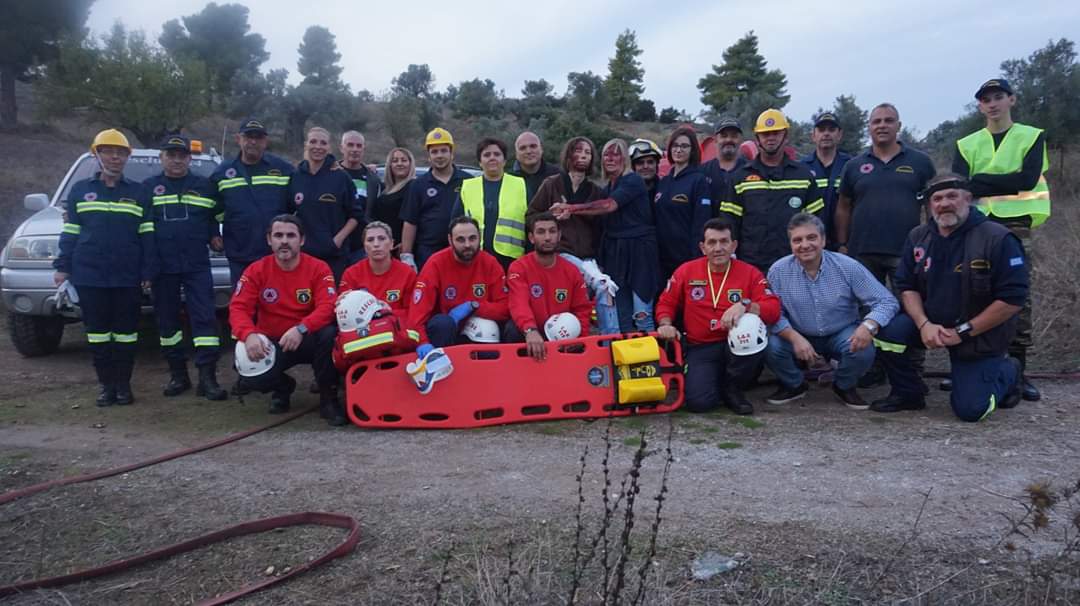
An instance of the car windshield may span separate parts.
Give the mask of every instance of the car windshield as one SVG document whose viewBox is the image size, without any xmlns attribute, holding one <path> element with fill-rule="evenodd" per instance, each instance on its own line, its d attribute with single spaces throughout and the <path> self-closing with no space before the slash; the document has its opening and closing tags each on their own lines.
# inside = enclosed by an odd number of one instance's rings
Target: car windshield
<svg viewBox="0 0 1080 606">
<path fill-rule="evenodd" d="M 136 182 L 141 182 L 161 172 L 159 157 L 148 155 L 134 155 L 129 158 L 124 170 L 125 177 Z M 90 178 L 98 171 L 98 164 L 92 156 L 86 156 L 81 160 L 59 196 L 59 204 L 66 205 L 70 190 L 73 184 L 79 181 Z M 191 171 L 199 176 L 208 177 L 216 167 L 216 163 L 212 160 L 193 157 L 191 163 Z"/>
</svg>

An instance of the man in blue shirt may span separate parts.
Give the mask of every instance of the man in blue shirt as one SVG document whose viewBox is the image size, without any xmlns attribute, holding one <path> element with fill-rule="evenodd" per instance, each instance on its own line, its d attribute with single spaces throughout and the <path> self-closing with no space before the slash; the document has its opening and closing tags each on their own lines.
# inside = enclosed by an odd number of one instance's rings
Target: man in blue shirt
<svg viewBox="0 0 1080 606">
<path fill-rule="evenodd" d="M 839 363 L 833 383 L 833 391 L 844 404 L 853 409 L 864 410 L 870 407 L 855 390 L 858 379 L 874 362 L 873 338 L 881 327 L 888 324 L 899 308 L 897 300 L 866 268 L 848 256 L 826 250 L 825 224 L 817 217 L 804 212 L 792 217 L 787 227 L 792 253 L 773 264 L 768 273 L 768 283 L 782 301 L 782 317 L 772 328 L 765 362 L 780 381 L 780 387 L 766 399 L 771 404 L 782 404 L 803 397 L 808 389 L 797 363 L 811 364 L 819 358 L 835 359 Z M 867 314 L 860 313 L 860 307 L 870 308 Z"/>
<path fill-rule="evenodd" d="M 236 157 L 219 165 L 209 179 L 215 186 L 224 209 L 216 218 L 222 223 L 225 252 L 229 262 L 231 280 L 234 287 L 248 265 L 271 252 L 264 235 L 273 217 L 286 212 L 288 201 L 288 188 L 294 168 L 283 159 L 266 152 L 269 140 L 267 129 L 259 119 L 250 118 L 241 123 L 235 142 L 241 148 Z"/>
<path fill-rule="evenodd" d="M 429 172 L 416 178 L 410 186 L 401 209 L 400 216 L 403 222 L 400 260 L 418 271 L 430 256 L 448 245 L 449 226 L 452 208 L 460 192 L 462 181 L 472 176 L 454 165 L 454 140 L 450 133 L 442 128 L 435 128 L 427 134 L 425 142 L 429 159 Z"/>
<path fill-rule="evenodd" d="M 826 229 L 826 238 L 828 250 L 837 250 L 834 217 L 842 172 L 851 155 L 838 149 L 843 136 L 843 131 L 835 115 L 830 112 L 823 112 L 815 118 L 812 139 L 815 145 L 815 151 L 802 158 L 802 163 L 809 167 L 816 177 L 816 182 L 825 204 L 823 218 Z"/>
<path fill-rule="evenodd" d="M 975 422 L 987 417 L 997 408 L 1013 408 L 1020 401 L 1020 362 L 1007 354 L 1016 327 L 1017 316 L 1029 292 L 1028 262 L 1020 240 L 1005 227 L 971 210 L 972 197 L 967 181 L 950 172 L 933 179 L 924 193 L 932 221 L 912 231 L 907 239 L 896 276 L 904 311 L 881 331 L 876 342 L 892 388 L 889 397 L 873 402 L 870 409 L 880 412 L 923 409 L 925 402 L 918 373 L 904 352 L 909 348 L 948 349 L 953 387 L 949 401 L 954 413 L 964 421 Z"/>
</svg>

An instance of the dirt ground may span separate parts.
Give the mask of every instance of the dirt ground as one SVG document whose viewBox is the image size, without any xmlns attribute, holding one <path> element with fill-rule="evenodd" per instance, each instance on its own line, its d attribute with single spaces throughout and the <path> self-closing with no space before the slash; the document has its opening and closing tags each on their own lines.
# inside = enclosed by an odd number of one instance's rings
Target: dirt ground
<svg viewBox="0 0 1080 606">
<path fill-rule="evenodd" d="M 766 406 L 767 386 L 750 392 L 759 412 L 750 420 L 725 414 L 651 416 L 589 423 L 570 421 L 459 431 L 380 431 L 329 428 L 314 414 L 232 445 L 102 481 L 52 490 L 0 508 L 0 584 L 87 567 L 255 518 L 300 511 L 333 511 L 357 517 L 363 538 L 354 554 L 242 602 L 250 604 L 430 604 L 565 604 L 572 583 L 575 534 L 593 537 L 604 524 L 604 492 L 614 498 L 645 433 L 645 446 L 623 603 L 632 603 L 642 571 L 646 573 L 640 604 L 1070 604 L 1080 600 L 1078 559 L 1066 512 L 1053 512 L 1048 526 L 1030 539 L 1005 534 L 1024 509 L 1013 499 L 1035 480 L 1063 486 L 1076 482 L 1080 411 L 1074 384 L 1043 382 L 1044 401 L 996 413 L 988 422 L 972 425 L 955 421 L 939 391 L 924 412 L 888 415 L 846 410 L 823 386 L 794 406 Z M 94 408 L 91 366 L 79 326 L 70 328 L 59 354 L 27 360 L 0 338 L 0 490 L 140 460 L 271 421 L 263 395 L 210 404 L 189 394 L 169 400 L 159 395 L 166 370 L 144 330 L 133 407 Z M 344 536 L 338 529 L 302 528 L 245 538 L 93 582 L 10 598 L 12 604 L 186 604 L 214 595 L 326 552 Z M 690 578 L 691 561 L 706 550 L 737 557 L 739 567 L 704 582 Z M 648 543 L 670 427 L 672 458 L 655 554 L 649 557 Z M 603 602 L 603 568 L 594 561 L 584 572 L 577 603 Z M 627 521 L 621 509 L 611 520 L 612 550 Z M 576 516 L 582 456 L 586 446 L 582 515 Z M 612 484 L 605 491 L 602 460 L 608 446 Z M 314 405 L 318 396 L 298 392 L 294 406 Z M 306 385 L 310 370 L 292 371 Z"/>
</svg>

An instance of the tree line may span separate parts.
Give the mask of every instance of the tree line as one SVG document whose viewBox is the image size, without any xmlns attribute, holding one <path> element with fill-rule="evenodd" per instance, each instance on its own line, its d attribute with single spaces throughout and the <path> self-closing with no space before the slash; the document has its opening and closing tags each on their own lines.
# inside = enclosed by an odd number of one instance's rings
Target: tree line
<svg viewBox="0 0 1080 606">
<path fill-rule="evenodd" d="M 784 108 L 790 99 L 785 73 L 769 65 L 758 49 L 758 38 L 751 30 L 722 52 L 722 60 L 696 83 L 705 109 L 695 116 L 671 106 L 659 110 L 644 96 L 642 51 L 634 31 L 627 29 L 617 36 L 605 76 L 588 71 L 568 73 L 565 93 L 557 94 L 555 85 L 543 79 L 525 80 L 518 96 L 509 96 L 488 78 L 474 78 L 437 89 L 435 76 L 427 64 L 408 65 L 379 96 L 344 82 L 335 36 L 325 26 L 309 26 L 298 46 L 297 73 L 303 78 L 293 86 L 285 69 L 260 70 L 269 57 L 264 36 L 251 31 L 248 8 L 240 4 L 207 4 L 200 12 L 167 21 L 155 41 L 118 23 L 99 40 L 87 36 L 84 27 L 92 0 L 39 0 L 17 3 L 0 28 L 0 127 L 14 128 L 17 116 L 14 80 L 35 80 L 42 117 L 70 114 L 75 107 L 94 120 L 126 128 L 145 146 L 214 112 L 235 119 L 254 114 L 281 128 L 289 145 L 302 143 L 305 127 L 314 122 L 337 129 L 363 129 L 380 119 L 397 146 L 413 144 L 448 115 L 473 122 L 477 132 L 498 133 L 528 128 L 548 139 L 550 155 L 570 136 L 583 135 L 599 140 L 621 135 L 619 122 L 713 122 L 729 114 L 748 127 L 766 107 Z M 1072 40 L 1053 41 L 1027 58 L 1005 60 L 1000 67 L 1022 99 L 1015 118 L 1047 129 L 1050 148 L 1060 148 L 1080 134 L 1080 73 Z M 958 136 L 979 128 L 981 121 L 972 103 L 959 118 L 943 122 L 921 138 L 905 130 L 901 138 L 932 151 L 946 151 Z M 840 148 L 853 153 L 865 146 L 867 113 L 852 95 L 840 94 L 828 110 L 836 115 L 845 133 Z M 812 122 L 794 120 L 790 139 L 796 147 L 808 148 Z"/>
</svg>

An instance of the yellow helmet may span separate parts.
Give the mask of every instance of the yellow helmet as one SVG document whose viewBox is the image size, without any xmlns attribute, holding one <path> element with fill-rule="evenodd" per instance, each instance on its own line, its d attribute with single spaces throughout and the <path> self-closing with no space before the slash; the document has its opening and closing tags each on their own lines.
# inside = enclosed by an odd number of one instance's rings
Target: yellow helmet
<svg viewBox="0 0 1080 606">
<path fill-rule="evenodd" d="M 425 141 L 425 148 L 429 146 L 446 144 L 453 148 L 454 146 L 454 141 L 450 132 L 440 127 L 436 127 L 427 134 Z"/>
<path fill-rule="evenodd" d="M 757 118 L 754 129 L 754 133 L 762 133 L 789 129 L 790 125 L 784 114 L 780 110 L 771 108 L 761 113 Z"/>
<path fill-rule="evenodd" d="M 128 140 L 125 135 L 118 130 L 114 129 L 108 129 L 100 132 L 96 135 L 90 147 L 90 151 L 96 155 L 97 147 L 101 145 L 123 147 L 130 151 L 131 147 Z"/>
</svg>

